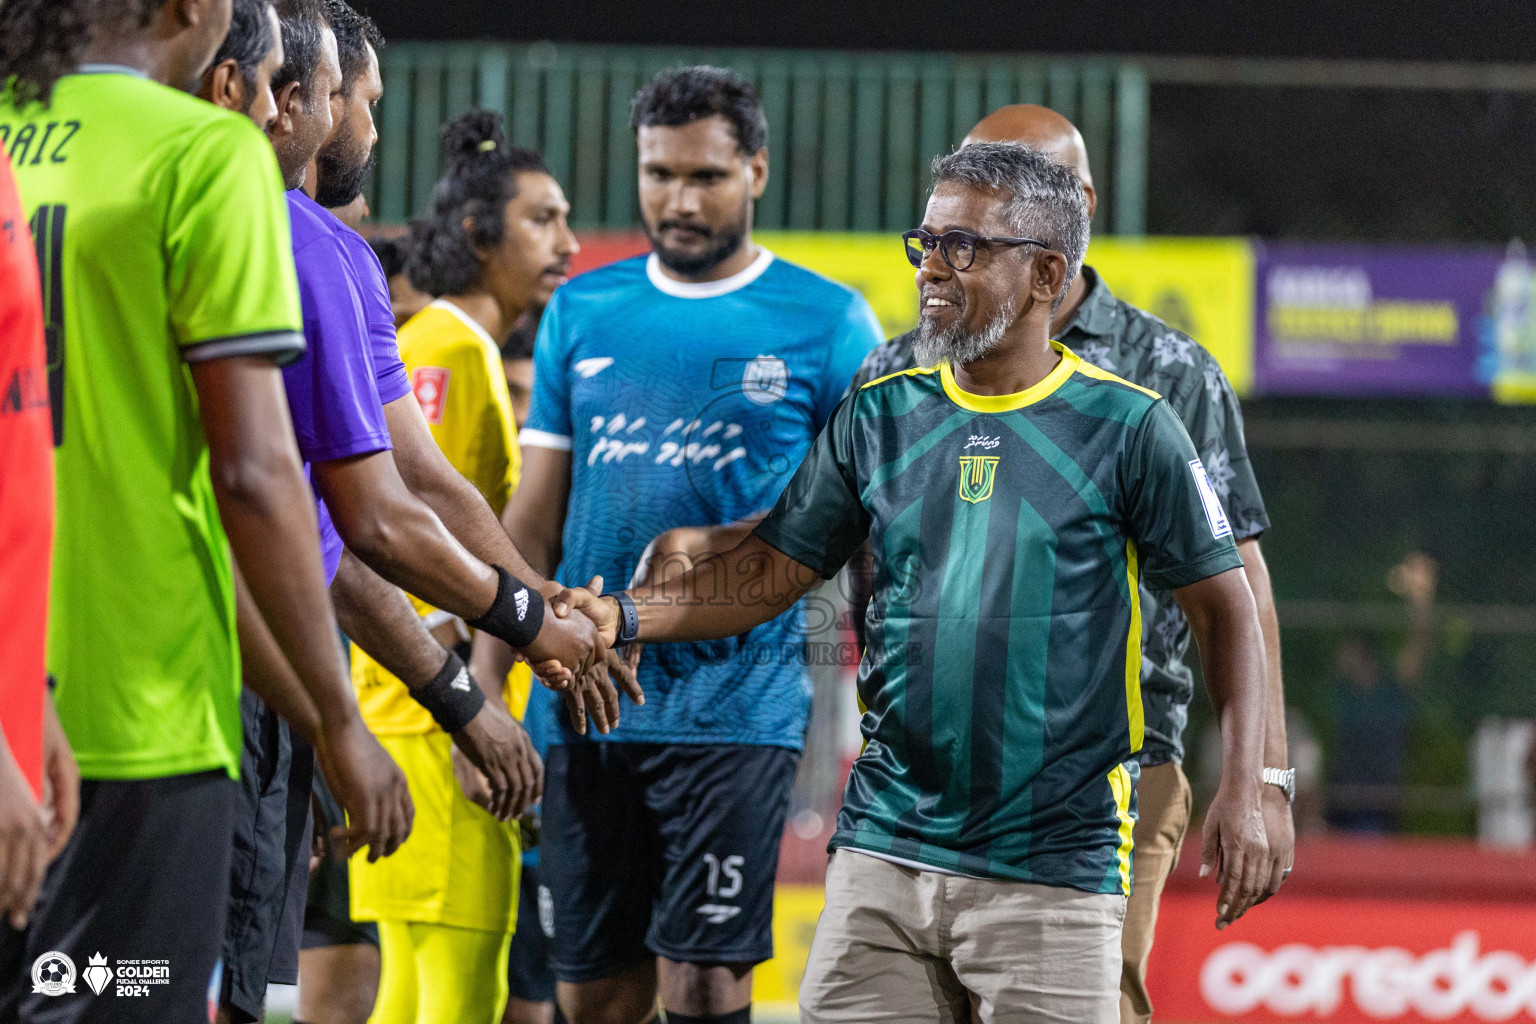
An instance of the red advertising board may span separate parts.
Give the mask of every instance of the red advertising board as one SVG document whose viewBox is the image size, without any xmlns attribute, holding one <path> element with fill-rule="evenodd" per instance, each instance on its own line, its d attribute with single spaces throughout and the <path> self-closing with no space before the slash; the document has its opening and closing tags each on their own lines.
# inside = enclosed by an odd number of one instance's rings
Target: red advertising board
<svg viewBox="0 0 1536 1024">
<path fill-rule="evenodd" d="M 1158 1020 L 1188 1024 L 1224 1021 L 1437 1022 L 1536 1021 L 1536 903 L 1360 898 L 1282 894 L 1221 933 L 1214 929 L 1214 892 L 1168 891 L 1162 902 L 1148 979 Z"/>
</svg>

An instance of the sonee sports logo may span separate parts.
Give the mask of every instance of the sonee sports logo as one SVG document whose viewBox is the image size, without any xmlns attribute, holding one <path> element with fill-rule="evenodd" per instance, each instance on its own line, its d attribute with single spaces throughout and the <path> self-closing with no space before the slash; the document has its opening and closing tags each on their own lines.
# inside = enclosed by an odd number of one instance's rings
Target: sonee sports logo
<svg viewBox="0 0 1536 1024">
<path fill-rule="evenodd" d="M 75 992 L 76 969 L 71 957 L 57 950 L 46 952 L 36 959 L 32 968 L 33 992 L 53 997 Z"/>
</svg>

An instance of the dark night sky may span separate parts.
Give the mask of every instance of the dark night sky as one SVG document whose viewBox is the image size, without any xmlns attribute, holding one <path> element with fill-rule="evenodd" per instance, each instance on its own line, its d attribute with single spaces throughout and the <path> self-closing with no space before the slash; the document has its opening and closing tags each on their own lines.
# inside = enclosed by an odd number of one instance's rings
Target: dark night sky
<svg viewBox="0 0 1536 1024">
<path fill-rule="evenodd" d="M 967 51 L 1097 52 L 1270 56 L 1527 61 L 1536 56 L 1536 5 L 1527 0 L 1478 0 L 1472 3 L 1338 0 L 1261 0 L 1257 3 L 1058 0 L 1054 3 L 920 2 L 913 0 L 824 0 L 815 3 L 766 0 L 642 0 L 572 0 L 537 3 L 497 0 L 361 0 L 391 38 L 539 40 L 660 44 L 822 47 L 861 49 L 937 49 Z"/>
<path fill-rule="evenodd" d="M 1249 234 L 1272 238 L 1501 242 L 1513 237 L 1536 238 L 1536 93 L 1452 92 L 1198 86 L 1154 84 L 1151 100 L 1148 229 L 1165 234 Z M 938 3 L 909 0 L 823 0 L 813 3 L 768 0 L 526 3 L 491 0 L 357 0 L 393 39 L 473 39 L 678 45 L 1265 57 L 1536 62 L 1536 0 L 1479 0 L 1469 3 L 1326 0 L 1175 2 Z"/>
</svg>

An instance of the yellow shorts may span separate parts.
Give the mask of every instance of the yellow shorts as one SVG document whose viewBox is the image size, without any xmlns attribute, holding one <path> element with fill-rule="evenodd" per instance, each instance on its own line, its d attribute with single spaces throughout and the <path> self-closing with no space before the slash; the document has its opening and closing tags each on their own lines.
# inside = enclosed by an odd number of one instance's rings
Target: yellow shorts
<svg viewBox="0 0 1536 1024">
<path fill-rule="evenodd" d="M 521 854 L 516 824 L 502 824 L 462 795 L 450 763 L 451 738 L 441 731 L 420 734 L 379 736 L 379 740 L 405 774 L 415 806 L 414 826 L 408 839 L 394 855 L 369 864 L 364 851 L 350 861 L 351 912 L 354 920 L 396 920 L 511 933 L 516 923 Z"/>
</svg>

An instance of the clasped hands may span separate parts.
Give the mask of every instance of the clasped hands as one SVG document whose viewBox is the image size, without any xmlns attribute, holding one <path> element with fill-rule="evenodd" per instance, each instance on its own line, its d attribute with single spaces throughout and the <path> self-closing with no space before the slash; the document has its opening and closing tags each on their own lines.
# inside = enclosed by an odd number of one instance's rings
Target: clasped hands
<svg viewBox="0 0 1536 1024">
<path fill-rule="evenodd" d="M 606 734 L 619 723 L 619 688 L 638 706 L 646 701 L 637 679 L 640 645 L 634 644 L 622 651 L 610 649 L 619 629 L 619 611 L 615 601 L 602 599 L 603 577 L 595 576 L 585 587 L 563 588 L 556 584 L 549 584 L 544 595 L 547 611 L 539 636 L 524 652 L 536 675 L 547 688 L 561 693 L 575 729 L 584 734 L 589 716 L 600 733 Z"/>
</svg>

